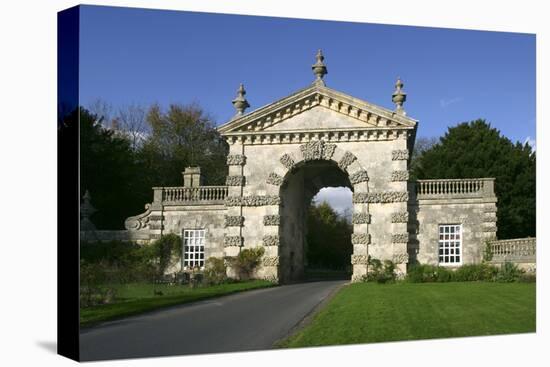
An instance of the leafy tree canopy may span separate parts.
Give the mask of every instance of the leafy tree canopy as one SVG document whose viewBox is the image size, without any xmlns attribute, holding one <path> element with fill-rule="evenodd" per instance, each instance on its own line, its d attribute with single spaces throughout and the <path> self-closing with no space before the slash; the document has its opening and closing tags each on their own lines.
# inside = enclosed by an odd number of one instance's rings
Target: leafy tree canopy
<svg viewBox="0 0 550 367">
<path fill-rule="evenodd" d="M 133 152 L 127 139 L 102 126 L 102 120 L 95 115 L 90 113 L 86 109 L 80 108 L 80 188 L 82 196 L 88 189 L 91 195 L 93 204 L 97 211 L 91 218 L 96 227 L 100 229 L 106 228 L 111 229 L 122 228 L 125 218 L 142 210 L 144 203 L 137 203 L 136 184 L 140 169 L 135 161 Z"/>
<path fill-rule="evenodd" d="M 495 189 L 498 200 L 498 208 L 497 219 L 498 231 L 497 235 L 500 239 L 536 236 L 536 154 L 528 144 L 514 143 L 504 136 L 483 119 L 479 119 L 474 121 L 461 123 L 448 129 L 447 133 L 437 143 L 421 153 L 412 165 L 412 176 L 421 179 L 464 178 L 496 177 Z"/>
<path fill-rule="evenodd" d="M 308 220 L 307 249 L 306 254 L 309 266 L 315 268 L 345 269 L 349 265 L 352 252 L 351 238 L 352 228 L 351 224 L 347 222 L 345 218 L 339 215 L 330 206 L 326 201 L 316 206 L 312 204 L 309 209 Z"/>
<path fill-rule="evenodd" d="M 187 166 L 200 166 L 207 185 L 218 185 L 223 184 L 227 173 L 227 169 L 225 160 L 228 150 L 227 144 L 219 134 L 211 118 L 197 105 L 182 105 L 172 104 L 165 112 L 157 105 L 152 106 L 149 110 L 146 118 L 151 132 L 144 142 L 139 154 L 140 161 L 148 173 L 149 186 L 177 186 L 182 185 L 182 177 L 181 173 Z"/>
</svg>

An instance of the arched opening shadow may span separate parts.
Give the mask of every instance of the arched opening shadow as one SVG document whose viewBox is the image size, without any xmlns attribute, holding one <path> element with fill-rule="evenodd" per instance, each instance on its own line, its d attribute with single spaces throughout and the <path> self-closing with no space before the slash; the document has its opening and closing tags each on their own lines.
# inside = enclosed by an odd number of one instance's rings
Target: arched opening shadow
<svg viewBox="0 0 550 367">
<path fill-rule="evenodd" d="M 340 274 L 347 279 L 351 277 L 351 266 L 343 263 L 349 264 L 352 250 L 351 239 L 351 229 L 348 236 L 342 231 L 342 235 L 348 238 L 339 238 L 341 245 L 347 247 L 345 251 L 334 251 L 331 256 L 347 256 L 347 260 L 334 259 L 330 261 L 330 255 L 324 257 L 324 261 L 320 263 L 323 248 L 314 248 L 313 258 L 318 264 L 310 264 L 307 256 L 312 254 L 308 244 L 308 239 L 319 239 L 318 234 L 329 233 L 329 225 L 309 220 L 310 207 L 313 197 L 324 187 L 345 187 L 353 192 L 353 187 L 346 172 L 339 168 L 335 162 L 326 160 L 312 160 L 314 161 L 301 162 L 288 172 L 280 189 L 280 194 L 283 204 L 280 209 L 281 223 L 279 230 L 279 235 L 282 245 L 280 249 L 280 280 L 284 283 L 306 280 L 307 270 L 311 265 L 319 267 L 322 263 L 323 267 L 346 270 Z M 336 243 L 328 244 L 323 240 L 327 246 L 324 250 L 329 251 Z M 313 228 L 314 224 L 318 228 Z"/>
</svg>

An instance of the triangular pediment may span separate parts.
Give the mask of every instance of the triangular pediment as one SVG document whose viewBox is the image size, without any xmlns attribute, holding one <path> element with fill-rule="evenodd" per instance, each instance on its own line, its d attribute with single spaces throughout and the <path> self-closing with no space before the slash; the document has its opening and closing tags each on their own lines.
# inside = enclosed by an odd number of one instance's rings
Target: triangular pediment
<svg viewBox="0 0 550 367">
<path fill-rule="evenodd" d="M 404 115 L 353 97 L 321 85 L 314 84 L 291 95 L 241 116 L 235 118 L 218 128 L 222 135 L 230 135 L 237 133 L 287 132 L 334 129 L 343 130 L 391 128 L 398 129 L 415 129 L 417 121 Z"/>
</svg>

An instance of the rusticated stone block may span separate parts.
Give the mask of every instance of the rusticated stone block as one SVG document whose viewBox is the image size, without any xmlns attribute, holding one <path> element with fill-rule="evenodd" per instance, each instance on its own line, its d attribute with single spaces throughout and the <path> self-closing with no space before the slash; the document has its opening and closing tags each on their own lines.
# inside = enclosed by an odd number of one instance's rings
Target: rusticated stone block
<svg viewBox="0 0 550 367">
<path fill-rule="evenodd" d="M 280 159 L 280 161 L 288 170 L 292 170 L 294 168 L 295 164 L 295 163 L 291 156 L 287 154 L 283 154 Z"/>
<path fill-rule="evenodd" d="M 399 233 L 397 234 L 392 234 L 392 243 L 407 243 L 409 239 L 409 234 L 407 233 Z"/>
<path fill-rule="evenodd" d="M 484 226 L 483 229 L 484 232 L 497 232 L 497 226 L 495 225 L 491 225 L 489 226 Z"/>
<path fill-rule="evenodd" d="M 237 176 L 227 176 L 226 179 L 226 186 L 244 186 L 245 184 L 245 177 L 236 175 Z"/>
<path fill-rule="evenodd" d="M 409 257 L 408 253 L 395 253 L 397 254 L 393 254 L 392 261 L 393 263 L 397 264 L 401 264 L 408 263 L 409 259 Z"/>
<path fill-rule="evenodd" d="M 353 203 L 387 203 L 404 202 L 408 201 L 408 192 L 397 192 L 390 191 L 386 192 L 362 193 L 353 193 Z"/>
<path fill-rule="evenodd" d="M 253 207 L 257 206 L 274 205 L 278 205 L 282 202 L 279 196 L 262 196 L 256 195 L 254 196 L 246 196 L 242 197 L 236 196 L 228 196 L 225 200 L 225 205 L 229 207 L 234 206 L 248 206 Z"/>
<path fill-rule="evenodd" d="M 279 215 L 265 215 L 263 219 L 263 222 L 265 226 L 279 226 L 280 224 L 280 220 L 281 216 Z"/>
<path fill-rule="evenodd" d="M 242 216 L 230 216 L 226 215 L 225 218 L 225 227 L 239 227 L 243 226 L 244 222 L 244 217 Z"/>
<path fill-rule="evenodd" d="M 355 173 L 350 176 L 350 180 L 351 184 L 355 185 L 361 182 L 365 182 L 369 181 L 369 178 L 366 170 L 361 170 Z"/>
<path fill-rule="evenodd" d="M 409 178 L 409 172 L 404 170 L 396 170 L 392 172 L 391 177 L 391 181 L 394 182 L 403 181 L 407 181 Z"/>
<path fill-rule="evenodd" d="M 279 257 L 277 256 L 264 256 L 262 259 L 262 265 L 265 266 L 278 266 L 279 264 Z"/>
<path fill-rule="evenodd" d="M 394 223 L 407 223 L 408 221 L 408 216 L 409 216 L 408 212 L 404 211 L 402 212 L 395 212 L 391 214 L 391 222 Z"/>
<path fill-rule="evenodd" d="M 409 152 L 406 148 L 405 150 L 393 150 L 392 153 L 392 160 L 408 160 L 409 156 Z"/>
<path fill-rule="evenodd" d="M 351 237 L 352 244 L 356 245 L 363 244 L 369 244 L 370 242 L 370 234 L 362 234 L 364 233 L 359 234 L 353 233 Z"/>
<path fill-rule="evenodd" d="M 239 236 L 225 236 L 224 239 L 224 247 L 231 247 L 238 246 L 242 246 L 243 242 L 243 237 Z"/>
<path fill-rule="evenodd" d="M 330 160 L 334 153 L 336 146 L 335 144 L 329 144 L 322 140 L 320 141 L 311 141 L 305 144 L 302 144 L 300 147 L 304 160 L 304 161 L 319 160 L 323 159 L 326 160 Z"/>
<path fill-rule="evenodd" d="M 263 237 L 263 245 L 266 246 L 279 246 L 280 244 L 279 236 L 275 235 L 267 235 Z"/>
<path fill-rule="evenodd" d="M 370 223 L 371 215 L 368 213 L 354 213 L 352 217 L 352 224 L 366 224 Z"/>
<path fill-rule="evenodd" d="M 277 186 L 281 186 L 283 184 L 284 180 L 281 176 L 273 172 L 268 175 L 268 177 L 265 183 Z"/>
<path fill-rule="evenodd" d="M 237 165 L 244 166 L 246 163 L 246 156 L 237 154 L 233 154 L 235 155 L 228 155 L 227 158 L 227 165 L 231 166 L 232 165 Z"/>
<path fill-rule="evenodd" d="M 368 265 L 368 255 L 351 255 L 351 264 L 354 265 Z"/>
<path fill-rule="evenodd" d="M 338 165 L 342 170 L 346 171 L 349 166 L 350 165 L 357 159 L 356 156 L 351 153 L 347 151 L 346 151 L 343 156 L 338 163 Z"/>
</svg>

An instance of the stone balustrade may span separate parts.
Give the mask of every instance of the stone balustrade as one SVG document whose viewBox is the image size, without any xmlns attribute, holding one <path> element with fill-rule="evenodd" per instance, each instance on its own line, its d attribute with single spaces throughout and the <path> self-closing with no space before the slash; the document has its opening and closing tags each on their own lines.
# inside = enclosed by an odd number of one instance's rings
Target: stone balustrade
<svg viewBox="0 0 550 367">
<path fill-rule="evenodd" d="M 192 204 L 223 204 L 228 192 L 228 186 L 202 186 L 198 187 L 154 187 L 154 202 L 165 204 L 177 204 L 181 205 Z"/>
<path fill-rule="evenodd" d="M 445 198 L 477 198 L 494 197 L 494 178 L 475 178 L 471 179 L 440 179 L 418 180 L 414 182 L 416 195 L 418 199 Z"/>
<path fill-rule="evenodd" d="M 501 240 L 494 240 L 489 242 L 492 255 L 492 262 L 502 262 L 506 261 L 517 262 L 536 262 L 536 238 L 528 238 Z"/>
</svg>

